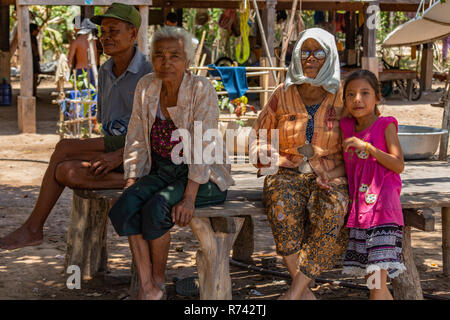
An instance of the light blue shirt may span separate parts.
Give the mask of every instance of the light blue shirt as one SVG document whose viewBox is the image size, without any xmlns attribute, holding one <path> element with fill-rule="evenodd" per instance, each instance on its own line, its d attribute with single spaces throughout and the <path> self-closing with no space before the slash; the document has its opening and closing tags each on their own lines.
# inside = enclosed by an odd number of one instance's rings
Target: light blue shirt
<svg viewBox="0 0 450 320">
<path fill-rule="evenodd" d="M 135 89 L 138 82 L 144 75 L 153 72 L 153 68 L 151 64 L 141 52 L 135 46 L 135 54 L 126 71 L 118 77 L 115 76 L 112 69 L 114 64 L 113 58 L 111 58 L 100 67 L 99 74 L 97 116 L 97 121 L 101 123 L 104 128 L 112 125 L 121 128 L 122 131 L 118 130 L 113 132 L 104 131 L 108 135 L 118 135 L 126 133 L 126 129 L 132 112 Z"/>
</svg>

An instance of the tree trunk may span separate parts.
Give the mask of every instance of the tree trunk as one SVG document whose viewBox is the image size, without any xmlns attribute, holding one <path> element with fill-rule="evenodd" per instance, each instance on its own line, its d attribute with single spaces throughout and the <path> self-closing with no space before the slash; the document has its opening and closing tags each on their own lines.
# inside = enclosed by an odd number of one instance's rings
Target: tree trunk
<svg viewBox="0 0 450 320">
<path fill-rule="evenodd" d="M 229 271 L 229 256 L 231 247 L 239 232 L 245 219 L 238 217 L 224 218 L 220 218 L 226 222 L 218 224 L 210 223 L 215 219 L 219 218 L 201 218 L 194 217 L 191 221 L 190 226 L 199 241 L 200 248 L 197 252 L 197 265 L 199 280 L 200 300 L 232 300 L 232 288 L 231 279 Z M 214 224 L 215 230 L 213 228 Z"/>
<path fill-rule="evenodd" d="M 107 235 L 107 213 L 110 208 L 110 202 L 106 199 L 90 199 L 82 198 L 74 193 L 73 196 L 72 207 L 67 237 L 67 250 L 65 264 L 65 269 L 71 265 L 75 265 L 79 266 L 81 271 L 83 280 L 87 280 L 92 279 L 98 273 L 106 272 L 107 268 L 107 245 L 106 241 Z"/>
</svg>

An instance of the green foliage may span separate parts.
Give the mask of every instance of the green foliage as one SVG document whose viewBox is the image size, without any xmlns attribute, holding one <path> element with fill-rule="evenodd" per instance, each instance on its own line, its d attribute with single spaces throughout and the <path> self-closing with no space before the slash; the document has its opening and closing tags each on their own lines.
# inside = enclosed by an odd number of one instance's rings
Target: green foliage
<svg viewBox="0 0 450 320">
<path fill-rule="evenodd" d="M 41 62 L 48 62 L 49 60 L 53 60 L 61 53 L 67 54 L 68 50 L 68 47 L 74 27 L 73 21 L 75 17 L 80 15 L 80 6 L 60 6 L 38 5 L 29 6 L 30 16 L 30 23 L 36 23 L 39 28 L 38 40 L 42 48 Z M 16 12 L 14 6 L 10 6 L 10 31 L 13 28 L 17 21 Z M 105 8 L 99 7 L 95 7 L 94 11 L 96 15 L 102 13 Z"/>
<path fill-rule="evenodd" d="M 185 28 L 191 33 L 200 41 L 204 30 L 206 32 L 204 46 L 211 48 L 213 47 L 214 41 L 221 41 L 220 33 L 220 29 L 218 23 L 220 17 L 224 9 L 211 8 L 213 9 L 207 9 L 207 13 L 209 17 L 209 21 L 204 25 L 200 26 L 195 24 L 195 16 L 199 10 L 195 9 L 183 9 L 183 20 Z"/>
</svg>

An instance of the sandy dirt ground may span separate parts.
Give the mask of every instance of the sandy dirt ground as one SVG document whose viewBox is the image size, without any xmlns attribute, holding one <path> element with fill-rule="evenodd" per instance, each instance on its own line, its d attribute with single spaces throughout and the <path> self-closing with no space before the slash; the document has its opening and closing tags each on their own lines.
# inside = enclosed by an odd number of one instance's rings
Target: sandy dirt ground
<svg viewBox="0 0 450 320">
<path fill-rule="evenodd" d="M 45 237 L 42 245 L 9 251 L 0 250 L 0 299 L 122 299 L 127 296 L 130 277 L 131 256 L 126 239 L 117 237 L 110 224 L 108 228 L 109 271 L 106 275 L 82 284 L 81 290 L 69 290 L 66 285 L 67 275 L 64 269 L 64 256 L 66 249 L 66 236 L 71 204 L 71 191 L 66 189 L 57 203 L 45 225 Z M 10 159 L 22 159 L 48 161 L 59 137 L 56 133 L 56 125 L 58 118 L 58 106 L 51 104 L 50 92 L 55 89 L 50 82 L 43 81 L 38 90 L 37 113 L 37 134 L 18 134 L 17 122 L 16 98 L 18 91 L 18 82 L 13 83 L 14 93 L 14 105 L 10 107 L 0 107 L 0 134 L 1 138 L 0 159 L 0 237 L 14 230 L 25 221 L 32 209 L 39 193 L 41 180 L 47 166 L 45 163 L 28 161 L 14 161 Z M 439 209 L 434 207 L 437 229 L 433 232 L 424 232 L 413 229 L 413 243 L 416 265 L 420 274 L 424 293 L 450 298 L 450 279 L 442 275 L 442 242 L 441 217 Z M 173 278 L 183 278 L 196 275 L 195 258 L 198 242 L 190 229 L 174 226 L 172 233 L 172 241 L 169 256 L 166 282 L 168 299 L 198 299 L 198 296 L 188 297 L 177 295 Z M 288 288 L 289 280 L 271 275 L 262 274 L 231 265 L 231 272 L 233 288 L 233 299 L 275 299 Z M 382 114 L 395 116 L 400 124 L 423 125 L 437 127 L 441 126 L 443 109 L 429 106 L 431 102 L 436 102 L 441 92 L 426 92 L 421 101 L 410 103 L 398 97 L 390 97 L 381 108 Z M 257 266 L 261 266 L 262 259 L 268 257 L 276 258 L 275 270 L 282 272 L 287 271 L 275 253 L 275 248 L 270 228 L 266 218 L 258 217 L 255 220 L 255 249 L 253 260 Z M 312 290 L 319 299 L 367 299 L 368 295 L 366 291 L 344 288 L 334 284 L 317 284 Z M 321 275 L 321 279 L 337 279 L 363 285 L 363 279 L 353 279 L 342 275 L 340 267 Z M 435 84 L 434 89 L 443 84 Z"/>
</svg>

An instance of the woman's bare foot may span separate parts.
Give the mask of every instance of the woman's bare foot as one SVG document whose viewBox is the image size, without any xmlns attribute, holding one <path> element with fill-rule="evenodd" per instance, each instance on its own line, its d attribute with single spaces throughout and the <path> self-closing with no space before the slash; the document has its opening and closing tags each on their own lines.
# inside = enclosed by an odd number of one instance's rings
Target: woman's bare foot
<svg viewBox="0 0 450 320">
<path fill-rule="evenodd" d="M 311 279 L 299 272 L 294 278 L 290 287 L 282 296 L 280 296 L 278 300 L 310 300 L 311 295 L 315 298 L 314 296 L 308 287 L 309 282 L 310 283 Z M 309 295 L 308 291 L 311 293 Z"/>
<path fill-rule="evenodd" d="M 28 246 L 33 246 L 40 245 L 43 241 L 43 232 L 42 228 L 38 228 L 36 232 L 34 229 L 29 228 L 27 224 L 24 224 L 16 230 L 2 238 L 0 238 L 0 249 L 12 250 Z"/>
<path fill-rule="evenodd" d="M 301 293 L 300 298 L 296 298 L 299 296 L 297 295 L 295 295 L 291 289 L 290 289 L 278 298 L 278 300 L 317 300 L 317 299 L 313 293 L 309 288 L 307 288 Z"/>
<path fill-rule="evenodd" d="M 314 294 L 310 288 L 306 288 L 303 292 L 303 293 L 300 299 L 303 300 L 317 300 L 317 299 Z"/>
</svg>

